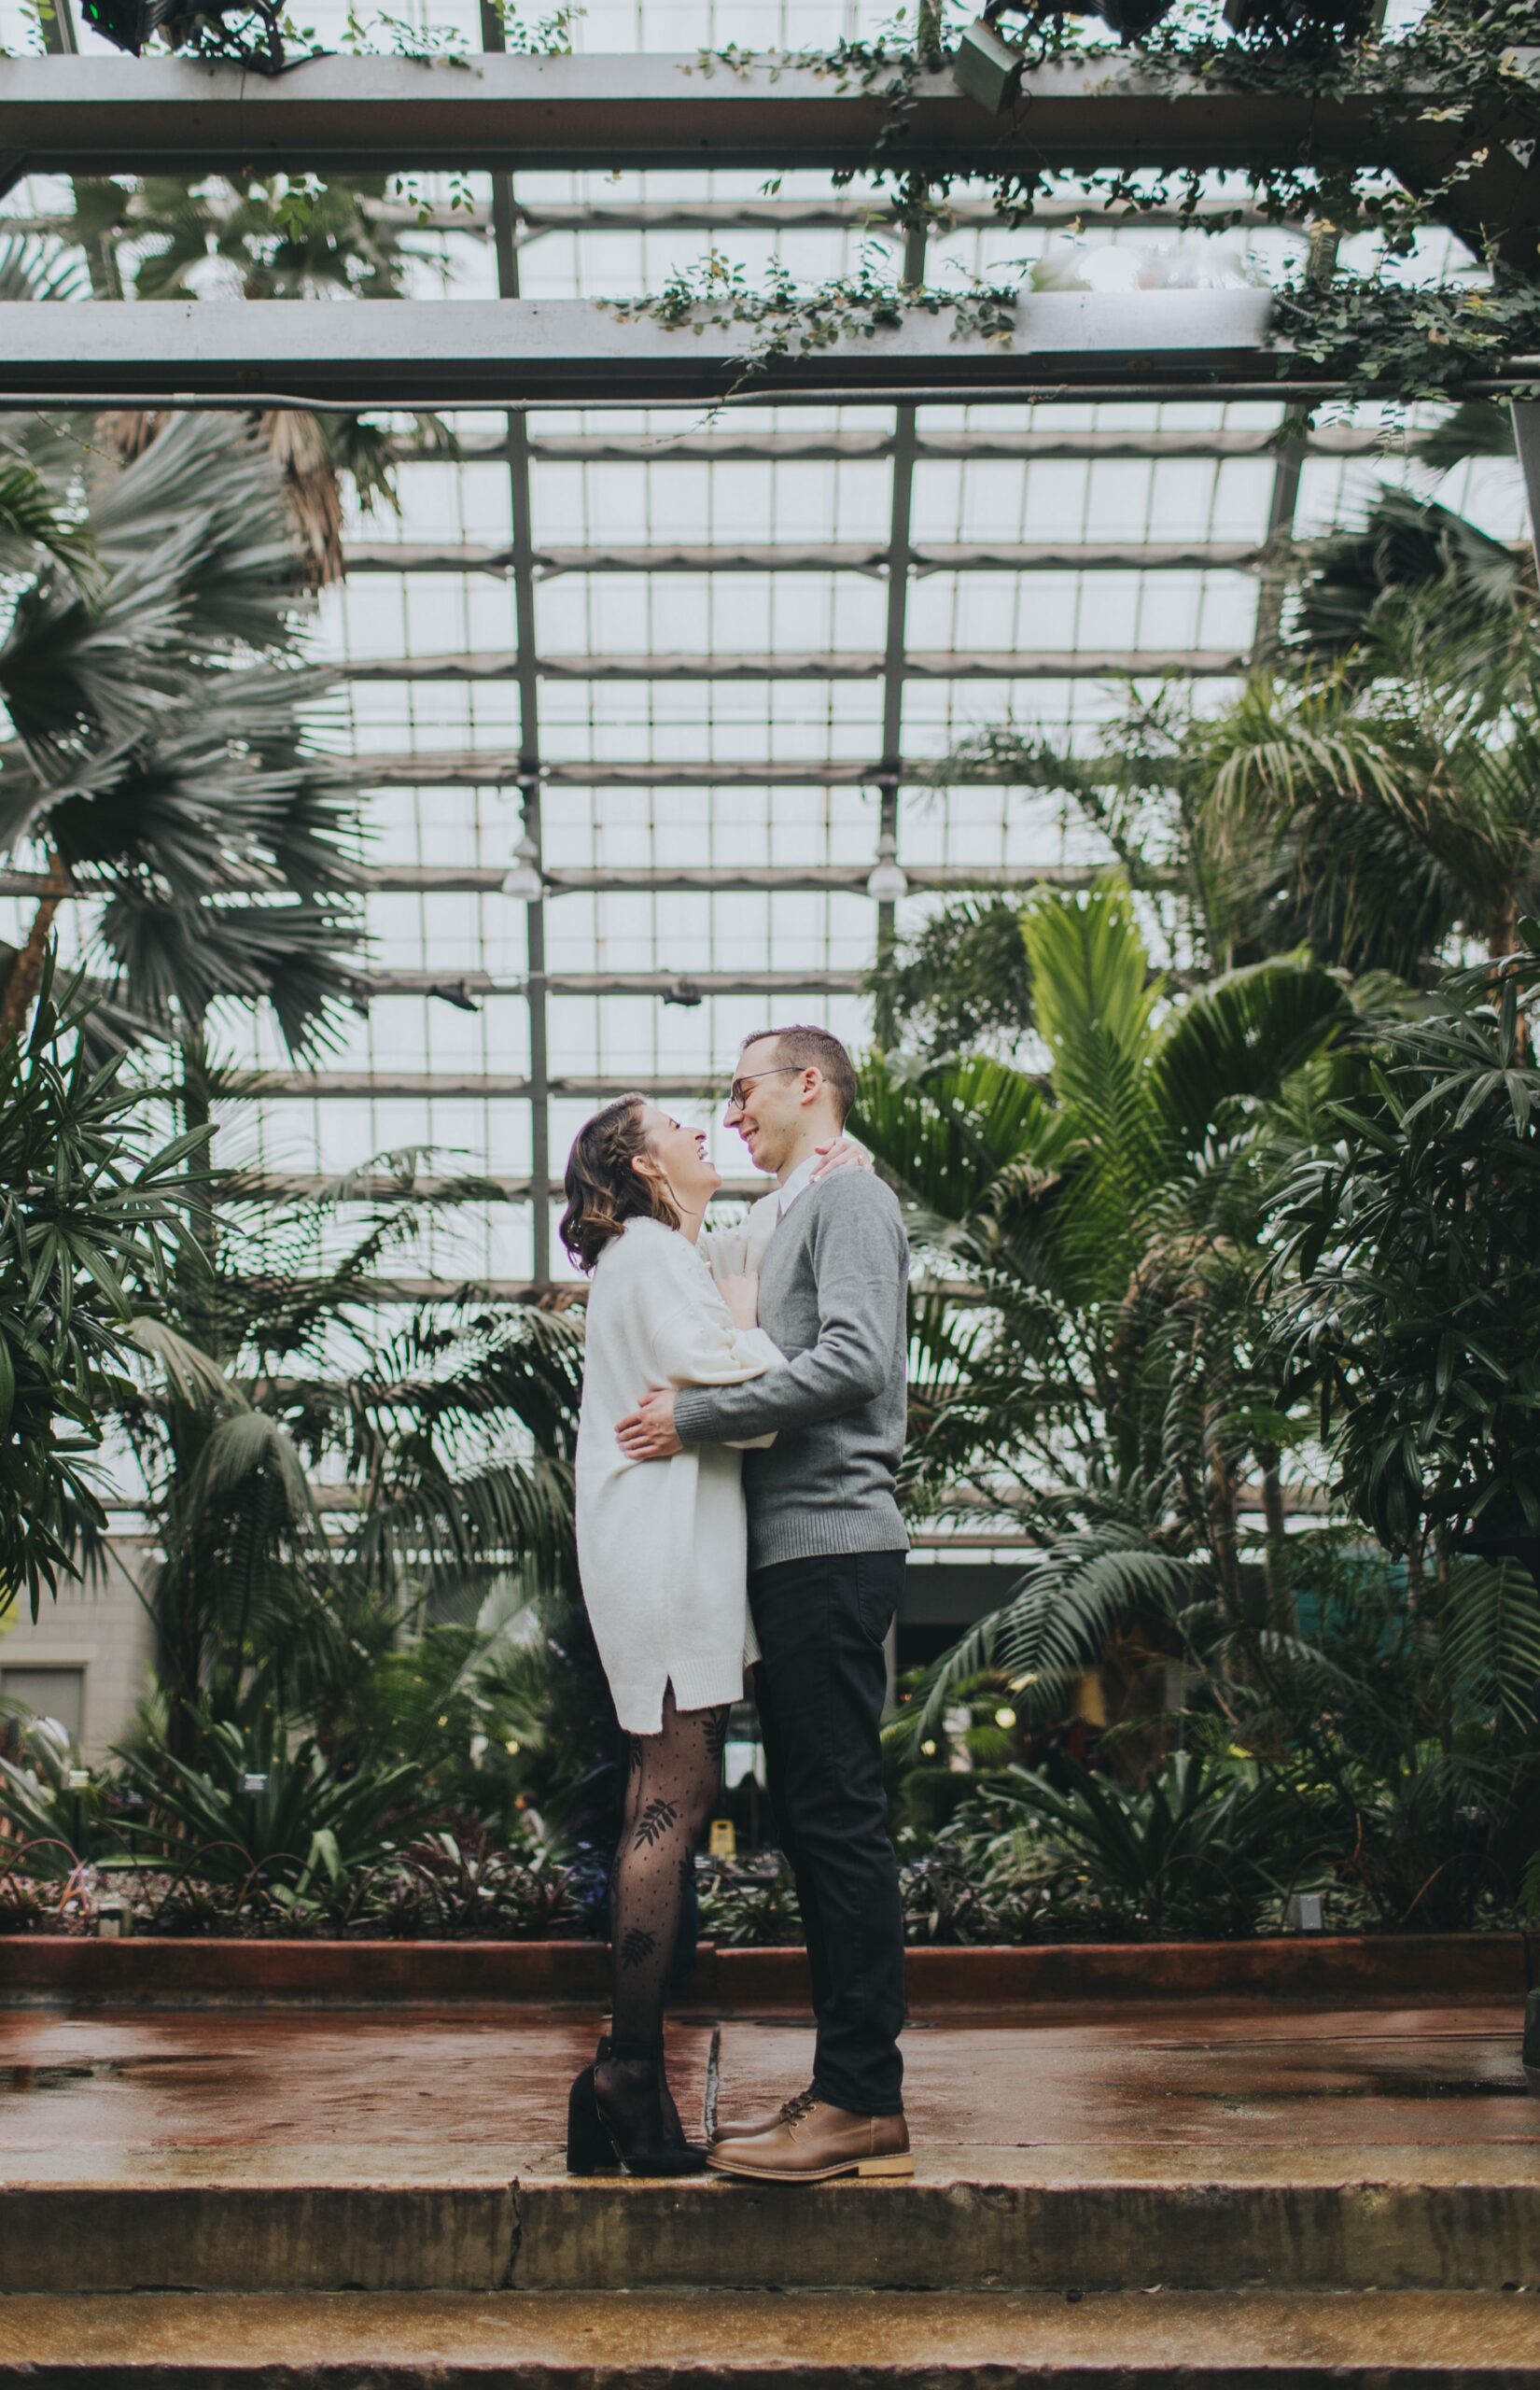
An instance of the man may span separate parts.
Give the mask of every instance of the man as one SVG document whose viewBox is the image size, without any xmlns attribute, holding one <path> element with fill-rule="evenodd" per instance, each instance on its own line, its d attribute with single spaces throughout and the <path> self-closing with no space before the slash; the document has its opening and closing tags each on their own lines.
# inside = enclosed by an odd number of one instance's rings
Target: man
<svg viewBox="0 0 1540 2390">
<path fill-rule="evenodd" d="M 720 2172 L 762 2179 L 819 2181 L 836 2175 L 912 2173 L 897 2043 L 904 2014 L 903 1914 L 882 1780 L 879 1727 L 887 1683 L 885 1643 L 902 1592 L 907 1541 L 893 1492 L 905 1430 L 907 1240 L 896 1198 L 870 1171 L 844 1168 L 815 1177 L 821 1152 L 839 1137 L 856 1089 L 848 1053 L 819 1027 L 796 1026 L 756 1033 L 742 1047 L 726 1114 L 757 1166 L 774 1174 L 778 1189 L 751 1215 L 746 1267 L 760 1267 L 759 1321 L 788 1357 L 788 1365 L 743 1386 L 654 1390 L 619 1427 L 622 1443 L 634 1459 L 667 1458 L 689 1443 L 741 1442 L 775 1431 L 774 1444 L 746 1455 L 750 1606 L 762 1657 L 756 1686 L 773 1807 L 804 1917 L 819 2033 L 813 2083 L 773 2118 L 720 2135 L 709 2162 Z M 764 1214 L 775 1204 L 774 1234 L 763 1244 Z"/>
</svg>

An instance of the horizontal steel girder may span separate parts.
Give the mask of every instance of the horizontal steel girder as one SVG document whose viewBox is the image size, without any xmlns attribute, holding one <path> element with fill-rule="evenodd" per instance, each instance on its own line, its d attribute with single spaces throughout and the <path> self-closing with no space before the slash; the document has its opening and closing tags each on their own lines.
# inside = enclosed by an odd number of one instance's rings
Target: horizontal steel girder
<svg viewBox="0 0 1540 2390">
<path fill-rule="evenodd" d="M 544 766 L 543 780 L 548 787 L 654 790 L 664 788 L 875 787 L 882 771 L 875 759 L 819 758 L 804 761 L 661 761 L 554 762 Z M 512 791 L 517 786 L 521 768 L 517 752 L 481 751 L 421 751 L 412 753 L 366 753 L 354 759 L 363 787 L 492 786 Z M 946 785 L 1058 785 L 1049 777 L 1030 778 L 980 764 L 955 766 L 947 774 Z M 929 787 L 931 783 L 926 765 L 913 762 L 901 768 L 901 784 Z"/>
<path fill-rule="evenodd" d="M 861 682 L 882 680 L 888 668 L 882 652 L 816 651 L 712 655 L 662 651 L 651 654 L 547 654 L 537 667 L 542 679 L 569 682 Z M 1248 659 L 1245 650 L 1128 650 L 906 651 L 899 668 L 905 680 L 1075 680 L 1128 677 L 1226 677 L 1246 671 Z M 518 661 L 512 653 L 489 653 L 349 660 L 339 667 L 345 678 L 360 682 L 423 682 L 511 681 Z"/>
<path fill-rule="evenodd" d="M 793 761 L 556 761 L 542 766 L 542 780 L 548 787 L 657 789 L 670 787 L 728 788 L 875 786 L 882 768 L 874 758 L 821 758 Z M 517 751 L 441 750 L 361 753 L 353 759 L 363 786 L 492 786 L 512 790 L 520 782 L 521 764 Z M 1008 772 L 982 764 L 964 764 L 949 769 L 946 785 L 1059 785 L 1053 778 Z M 900 767 L 901 785 L 931 786 L 931 767 L 921 761 L 909 761 Z"/>
<path fill-rule="evenodd" d="M 1459 136 L 1432 113 L 1442 94 L 1396 93 L 1394 102 L 1223 90 L 1212 77 L 1162 84 L 1133 62 L 1103 57 L 1032 68 L 1014 116 L 996 120 L 960 92 L 946 71 L 921 77 L 903 123 L 893 126 L 881 93 L 811 68 L 768 59 L 735 69 L 691 58 L 646 53 L 543 57 L 474 56 L 438 61 L 372 56 L 315 59 L 269 81 L 223 65 L 172 59 L 9 58 L 0 63 L 0 151 L 18 153 L 33 173 L 151 175 L 297 171 L 385 173 L 412 168 L 513 173 L 642 168 L 861 168 L 886 133 L 885 166 L 987 174 L 1017 164 L 1080 172 L 1114 165 L 1249 169 L 1343 161 L 1434 176 L 1457 151 Z"/>
<path fill-rule="evenodd" d="M 513 202 L 512 214 L 519 246 L 550 233 L 717 231 L 889 230 L 897 224 L 896 211 L 876 193 L 805 199 L 684 199 L 674 201 Z M 1203 197 L 1191 215 L 1174 204 L 1137 211 L 1089 194 L 1039 199 L 1033 207 L 1033 227 L 1180 228 L 1216 219 L 1226 228 L 1237 218 L 1248 226 L 1267 220 L 1255 207 L 1218 195 Z M 375 200 L 365 197 L 360 211 L 368 220 L 405 230 L 444 232 L 483 239 L 493 223 L 487 207 Z M 998 229 L 1001 219 L 992 201 L 954 195 L 945 203 L 945 220 L 935 227 L 938 240 L 953 230 Z M 72 212 L 7 216 L 7 230 L 72 238 L 77 228 Z"/>
<path fill-rule="evenodd" d="M 548 972 L 543 978 L 548 996 L 672 996 L 686 989 L 703 998 L 748 993 L 771 995 L 788 991 L 813 993 L 861 993 L 866 981 L 862 971 L 813 968 L 808 970 L 613 972 Z M 449 998 L 526 994 L 529 978 L 476 970 L 456 974 L 454 970 L 402 968 L 370 971 L 366 979 L 371 995 L 400 994 Z"/>
<path fill-rule="evenodd" d="M 716 1075 L 707 1070 L 693 1076 L 678 1074 L 666 1076 L 553 1076 L 542 1090 L 523 1076 L 443 1070 L 421 1072 L 318 1071 L 274 1069 L 230 1076 L 231 1090 L 270 1098 L 282 1097 L 363 1099 L 453 1097 L 526 1101 L 539 1094 L 551 1098 L 601 1101 L 633 1090 L 648 1097 L 671 1096 L 714 1099 L 722 1093 Z"/>
<path fill-rule="evenodd" d="M 1021 430 L 984 420 L 963 432 L 919 429 L 916 453 L 919 461 L 1018 461 L 1272 458 L 1283 433 L 1281 415 L 1277 421 L 1257 427 L 1175 430 L 1141 429 L 1035 429 Z M 724 427 L 716 430 L 530 434 L 530 455 L 542 460 L 582 463 L 623 462 L 853 461 L 891 456 L 892 435 L 885 430 L 847 429 L 837 432 L 755 431 Z M 1383 433 L 1353 426 L 1321 425 L 1305 441 L 1306 453 L 1339 457 L 1374 456 L 1384 452 Z M 458 450 L 468 458 L 501 455 L 503 435 L 466 431 L 457 436 Z M 412 447 L 404 443 L 397 452 L 402 463 L 413 460 Z"/>
<path fill-rule="evenodd" d="M 483 1202 L 525 1202 L 529 1199 L 531 1183 L 527 1176 L 476 1175 L 469 1188 L 466 1180 L 425 1174 L 409 1179 L 362 1172 L 347 1180 L 345 1201 L 372 1203 L 395 1202 L 454 1206 Z M 335 1174 L 255 1171 L 214 1187 L 215 1200 L 226 1202 L 291 1201 L 338 1195 L 340 1178 Z M 724 1178 L 715 1194 L 722 1202 L 752 1202 L 766 1191 L 765 1180 Z"/>
<path fill-rule="evenodd" d="M 704 322 L 671 330 L 590 301 L 371 301 L 353 303 L 233 302 L 189 301 L 0 303 L 0 402 L 205 404 L 498 404 L 712 401 L 746 386 L 747 329 Z M 873 401 L 941 392 L 1014 397 L 1276 388 L 1288 358 L 1264 344 L 1272 302 L 1264 290 L 1029 293 L 1018 302 L 1012 345 L 976 336 L 953 337 L 950 318 L 914 311 L 895 329 L 765 361 L 751 376 L 754 390 L 785 396 L 847 394 Z"/>
<path fill-rule="evenodd" d="M 542 580 L 571 574 L 646 574 L 849 571 L 875 576 L 887 572 L 888 552 L 883 545 L 852 542 L 816 544 L 787 543 L 557 547 L 535 551 L 534 564 Z M 1253 541 L 1191 541 L 1183 542 L 922 542 L 910 548 L 910 563 L 915 572 L 994 570 L 1005 572 L 1199 569 L 1247 569 L 1255 567 L 1261 552 Z M 344 552 L 348 573 L 483 573 L 508 578 L 512 569 L 511 548 L 468 542 L 421 543 L 385 541 L 352 541 Z"/>
<path fill-rule="evenodd" d="M 683 893 L 864 893 L 871 864 L 850 865 L 679 865 L 547 868 L 547 896 Z M 925 864 L 904 860 L 903 867 L 913 893 L 974 893 L 1003 887 L 1028 889 L 1040 885 L 1083 890 L 1099 877 L 1093 866 L 1050 864 Z M 507 866 L 384 865 L 363 867 L 360 883 L 367 893 L 500 894 Z M 28 898 L 55 893 L 49 875 L 19 870 L 0 870 L 0 896 Z M 266 883 L 227 883 L 229 893 L 259 893 Z M 453 978 L 452 972 L 433 975 L 437 982 Z M 77 893 L 88 902 L 93 893 L 89 887 Z"/>
</svg>

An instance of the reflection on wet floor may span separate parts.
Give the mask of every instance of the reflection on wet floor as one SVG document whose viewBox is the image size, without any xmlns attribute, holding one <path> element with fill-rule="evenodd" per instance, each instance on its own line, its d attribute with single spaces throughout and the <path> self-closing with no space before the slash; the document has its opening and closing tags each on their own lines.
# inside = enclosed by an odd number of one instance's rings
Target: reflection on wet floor
<svg viewBox="0 0 1540 2390">
<path fill-rule="evenodd" d="M 0 2180 L 126 2180 L 142 2171 L 346 2168 L 498 2177 L 553 2164 L 562 2144 L 567 2083 L 592 2055 L 596 2017 L 523 2005 L 496 2008 L 280 2011 L 0 2011 Z M 1455 2148 L 1534 2142 L 1540 2111 L 1525 2102 L 1516 2016 L 1501 2005 L 1329 2009 L 1232 1999 L 918 2020 L 906 2037 L 906 2101 L 917 2143 L 935 2150 L 1147 2148 L 1244 2152 L 1323 2144 Z M 681 2019 L 670 2029 L 671 2073 L 682 2113 L 701 2118 L 714 2039 L 722 2119 L 765 2112 L 810 2079 L 813 2036 L 798 2021 Z"/>
</svg>

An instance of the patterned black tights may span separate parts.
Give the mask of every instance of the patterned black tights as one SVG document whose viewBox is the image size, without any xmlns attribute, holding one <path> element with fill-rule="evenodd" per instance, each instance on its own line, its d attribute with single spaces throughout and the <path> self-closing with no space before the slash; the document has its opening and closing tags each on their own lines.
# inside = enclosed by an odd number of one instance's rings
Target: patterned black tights
<svg viewBox="0 0 1540 2390">
<path fill-rule="evenodd" d="M 672 1960 L 696 1843 L 717 1800 L 729 1716 L 727 1706 L 688 1712 L 677 1709 L 671 1686 L 665 1690 L 662 1729 L 658 1735 L 633 1736 L 622 1830 L 609 1885 L 613 1975 L 613 2032 L 617 2042 L 654 2045 L 663 2034 L 664 1984 Z"/>
</svg>

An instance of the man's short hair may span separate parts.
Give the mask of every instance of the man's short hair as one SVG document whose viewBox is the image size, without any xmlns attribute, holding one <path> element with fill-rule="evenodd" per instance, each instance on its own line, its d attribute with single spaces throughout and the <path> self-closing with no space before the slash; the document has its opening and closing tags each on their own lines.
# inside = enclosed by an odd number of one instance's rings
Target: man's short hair
<svg viewBox="0 0 1540 2390">
<path fill-rule="evenodd" d="M 740 1053 L 758 1041 L 776 1041 L 778 1063 L 804 1068 L 814 1066 L 821 1072 L 834 1102 L 842 1126 L 854 1103 L 856 1094 L 856 1075 L 848 1051 L 840 1040 L 825 1029 L 807 1023 L 761 1029 L 741 1041 Z"/>
</svg>

